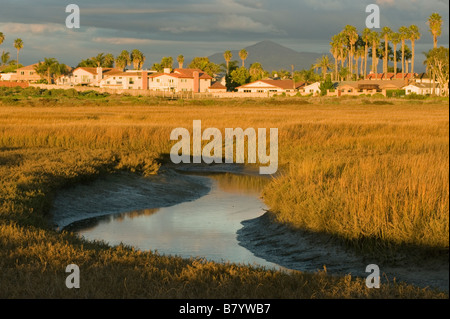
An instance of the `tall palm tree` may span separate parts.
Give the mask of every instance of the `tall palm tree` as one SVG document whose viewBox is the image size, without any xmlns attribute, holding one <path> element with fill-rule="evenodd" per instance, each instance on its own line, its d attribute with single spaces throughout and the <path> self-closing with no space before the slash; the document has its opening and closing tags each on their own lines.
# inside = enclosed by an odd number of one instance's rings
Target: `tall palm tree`
<svg viewBox="0 0 450 319">
<path fill-rule="evenodd" d="M 356 52 L 357 62 L 360 57 L 361 61 L 361 64 L 358 73 L 358 63 L 356 64 L 357 68 L 357 78 L 360 78 L 363 73 L 363 65 L 365 61 L 365 48 L 361 47 L 358 47 L 357 51 L 356 49 Z"/>
<path fill-rule="evenodd" d="M 53 58 L 46 58 L 45 57 L 44 62 L 39 62 L 35 67 L 35 71 L 40 75 L 43 77 L 45 74 L 47 77 L 47 83 L 50 84 L 52 83 L 52 76 L 59 71 L 59 64 L 57 60 Z"/>
<path fill-rule="evenodd" d="M 421 35 L 419 31 L 419 29 L 416 25 L 412 25 L 409 27 L 410 33 L 410 37 L 409 39 L 411 42 L 412 57 L 411 64 L 411 73 L 414 74 L 414 70 L 415 54 L 415 41 L 419 40 Z"/>
<path fill-rule="evenodd" d="M 385 74 L 385 78 L 387 76 L 388 66 L 388 50 L 389 40 L 392 33 L 392 31 L 389 27 L 385 26 L 384 28 L 383 26 L 381 33 L 381 37 L 384 37 L 385 47 L 384 55 L 383 60 L 383 73 Z"/>
<path fill-rule="evenodd" d="M 369 28 L 365 28 L 362 33 L 362 38 L 365 44 L 364 47 L 364 78 L 366 78 L 367 74 L 367 68 L 368 52 L 369 42 L 369 38 L 371 31 Z"/>
<path fill-rule="evenodd" d="M 431 14 L 428 20 L 428 22 L 433 39 L 434 48 L 437 48 L 437 37 L 441 36 L 442 17 L 437 13 L 432 13 L 434 14 Z M 1 45 L 1 40 L 0 43 Z"/>
<path fill-rule="evenodd" d="M 392 32 L 390 36 L 390 39 L 393 45 L 393 50 L 394 58 L 393 56 L 394 68 L 394 76 L 396 76 L 397 72 L 397 45 L 401 42 L 400 35 L 400 34 L 396 32 Z"/>
<path fill-rule="evenodd" d="M 343 31 L 346 36 L 348 40 L 349 49 L 349 69 L 350 75 L 353 75 L 353 64 L 354 52 L 355 44 L 358 39 L 358 33 L 356 27 L 350 25 L 346 25 Z"/>
<path fill-rule="evenodd" d="M 410 35 L 410 31 L 408 27 L 404 26 L 402 26 L 399 28 L 399 32 L 401 41 L 402 59 L 401 64 L 402 62 L 402 78 L 404 77 L 405 71 L 405 41 L 409 39 Z"/>
<path fill-rule="evenodd" d="M 229 72 L 229 62 L 231 61 L 232 57 L 232 52 L 230 50 L 226 50 L 224 53 L 224 58 L 226 62 L 227 71 L 227 75 Z"/>
<path fill-rule="evenodd" d="M 375 75 L 377 72 L 378 67 L 377 48 L 378 47 L 380 40 L 380 36 L 378 32 L 374 31 L 372 31 L 369 36 L 369 41 L 372 45 L 372 71 Z"/>
<path fill-rule="evenodd" d="M 334 74 L 335 72 L 335 81 L 338 81 L 339 72 L 338 71 L 339 52 L 339 37 L 338 35 L 334 35 L 330 44 L 331 47 L 330 52 L 333 56 L 335 60 L 335 66 L 334 64 L 335 69 Z"/>
<path fill-rule="evenodd" d="M 242 49 L 239 53 L 239 55 L 242 61 L 242 67 L 245 67 L 245 60 L 246 60 L 248 56 L 248 52 L 244 49 Z"/>
<path fill-rule="evenodd" d="M 14 47 L 16 48 L 17 52 L 17 66 L 19 66 L 19 52 L 23 47 L 23 43 L 22 39 L 19 38 L 14 41 Z"/>
<path fill-rule="evenodd" d="M 177 61 L 179 65 L 179 68 L 182 69 L 183 67 L 184 61 L 184 57 L 183 55 L 179 55 L 177 58 Z"/>
</svg>

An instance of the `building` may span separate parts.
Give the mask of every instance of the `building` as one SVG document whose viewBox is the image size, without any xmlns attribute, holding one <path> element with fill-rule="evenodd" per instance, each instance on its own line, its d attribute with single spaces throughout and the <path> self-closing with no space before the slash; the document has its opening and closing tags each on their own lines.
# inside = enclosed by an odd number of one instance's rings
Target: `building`
<svg viewBox="0 0 450 319">
<path fill-rule="evenodd" d="M 237 87 L 238 92 L 243 93 L 292 93 L 296 92 L 306 84 L 303 82 L 299 83 L 295 83 L 291 80 L 260 80 L 250 83 Z"/>
<path fill-rule="evenodd" d="M 142 70 L 129 70 L 122 72 L 113 72 L 109 75 L 105 76 L 100 82 L 100 88 L 121 89 L 135 89 L 133 90 L 149 89 L 148 82 L 149 84 L 149 74 L 156 73 L 156 71 Z"/>
<path fill-rule="evenodd" d="M 405 74 L 399 73 L 395 73 L 397 74 L 391 73 L 371 73 L 366 76 L 366 80 L 378 80 L 376 81 L 383 80 L 385 81 L 390 80 L 410 80 L 419 76 L 417 73 L 403 73 Z"/>
<path fill-rule="evenodd" d="M 413 93 L 420 95 L 428 95 L 432 94 L 433 88 L 433 83 L 429 83 L 425 82 L 426 83 L 415 82 L 403 87 L 404 90 L 406 95 Z M 434 83 L 434 94 L 439 95 L 440 95 L 440 89 L 438 83 Z"/>
<path fill-rule="evenodd" d="M 66 85 L 74 85 L 95 86 L 99 86 L 102 79 L 106 76 L 110 76 L 117 73 L 121 73 L 124 71 L 117 69 L 113 68 L 91 67 L 79 67 L 72 71 L 70 76 L 61 78 L 60 82 L 62 81 Z"/>
<path fill-rule="evenodd" d="M 373 95 L 378 93 L 387 96 L 387 91 L 394 90 L 402 90 L 404 86 L 408 84 L 408 80 L 398 80 L 392 80 L 388 81 L 384 80 L 371 80 L 351 81 L 347 81 L 339 82 L 334 92 L 327 91 L 327 96 L 340 96 L 349 95 L 353 96 L 366 95 Z"/>
<path fill-rule="evenodd" d="M 153 91 L 168 92 L 194 92 L 192 93 L 208 92 L 209 87 L 211 87 L 212 77 L 205 72 L 199 69 L 181 69 L 177 68 L 172 73 L 170 69 L 166 69 L 162 72 L 149 76 L 148 83 L 148 89 Z"/>
<path fill-rule="evenodd" d="M 208 92 L 215 93 L 222 93 L 227 92 L 227 90 L 226 86 L 221 83 L 222 82 L 216 81 L 218 82 L 214 82 L 208 89 Z"/>
<path fill-rule="evenodd" d="M 316 96 L 320 94 L 321 93 L 320 86 L 321 83 L 319 82 L 316 82 L 309 84 L 302 87 L 299 91 L 301 95 L 311 95 Z"/>
<path fill-rule="evenodd" d="M 33 83 L 37 82 L 41 80 L 41 76 L 37 74 L 35 68 L 38 64 L 38 63 L 26 66 L 16 69 L 16 73 L 11 75 L 10 77 L 10 81 L 22 82 Z"/>
</svg>

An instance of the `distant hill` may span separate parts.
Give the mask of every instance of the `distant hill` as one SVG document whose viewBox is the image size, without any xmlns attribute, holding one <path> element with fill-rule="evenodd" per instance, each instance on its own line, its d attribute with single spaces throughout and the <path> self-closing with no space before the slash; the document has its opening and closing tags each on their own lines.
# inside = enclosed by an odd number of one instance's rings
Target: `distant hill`
<svg viewBox="0 0 450 319">
<path fill-rule="evenodd" d="M 248 68 L 253 62 L 260 62 L 264 69 L 270 71 L 284 69 L 290 71 L 292 63 L 296 70 L 309 69 L 314 62 L 323 55 L 319 53 L 303 52 L 299 52 L 276 43 L 272 41 L 266 40 L 244 48 L 248 51 L 248 57 L 245 61 L 245 64 Z M 218 64 L 225 63 L 223 52 L 214 54 L 209 57 L 210 61 Z M 233 56 L 232 60 L 238 60 L 241 66 L 241 60 L 239 57 L 239 50 L 231 50 Z"/>
</svg>

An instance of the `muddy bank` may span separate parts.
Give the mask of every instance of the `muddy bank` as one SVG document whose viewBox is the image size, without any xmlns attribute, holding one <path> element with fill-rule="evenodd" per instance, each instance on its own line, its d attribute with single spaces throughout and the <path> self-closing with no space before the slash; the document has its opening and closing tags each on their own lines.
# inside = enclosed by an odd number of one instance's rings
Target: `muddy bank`
<svg viewBox="0 0 450 319">
<path fill-rule="evenodd" d="M 251 251 L 257 256 L 286 268 L 296 270 L 313 272 L 326 269 L 329 274 L 341 275 L 350 274 L 357 276 L 366 277 L 365 269 L 368 264 L 377 264 L 382 274 L 381 282 L 397 280 L 402 281 L 422 287 L 432 287 L 449 292 L 449 263 L 441 258 L 437 260 L 430 259 L 426 261 L 418 262 L 414 257 L 410 258 L 405 257 L 394 266 L 390 264 L 385 264 L 374 258 L 367 258 L 356 253 L 351 249 L 345 247 L 330 236 L 292 229 L 284 225 L 273 222 L 269 212 L 257 218 L 248 220 L 242 222 L 243 227 L 237 232 L 239 244 Z"/>
</svg>

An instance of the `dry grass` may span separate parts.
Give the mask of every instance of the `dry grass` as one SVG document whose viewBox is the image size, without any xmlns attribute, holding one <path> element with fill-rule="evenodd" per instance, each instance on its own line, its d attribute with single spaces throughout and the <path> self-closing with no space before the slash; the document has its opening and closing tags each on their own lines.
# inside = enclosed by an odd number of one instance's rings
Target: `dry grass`
<svg viewBox="0 0 450 319">
<path fill-rule="evenodd" d="M 182 105 L 176 102 L 170 105 L 148 106 L 18 107 L 0 106 L 0 229 L 0 297 L 70 297 L 227 298 L 447 298 L 447 295 L 403 285 L 386 284 L 379 290 L 366 289 L 363 280 L 347 277 L 336 278 L 323 274 L 286 274 L 259 269 L 166 257 L 138 252 L 126 247 L 111 248 L 99 243 L 86 243 L 69 234 L 57 234 L 48 226 L 47 214 L 53 193 L 62 187 L 119 169 L 137 170 L 147 174 L 155 173 L 158 168 L 157 157 L 170 151 L 169 132 L 176 127 L 192 128 L 192 120 L 201 119 L 203 128 L 250 127 L 279 127 L 280 162 L 284 173 L 265 188 L 264 198 L 279 222 L 311 230 L 330 233 L 361 245 L 365 238 L 375 238 L 378 249 L 385 249 L 384 243 L 413 244 L 417 246 L 448 249 L 448 171 L 448 114 L 448 103 L 420 105 L 363 105 L 359 103 L 344 105 L 243 105 Z M 82 289 L 74 292 L 65 288 L 65 265 L 76 262 L 82 269 Z"/>
</svg>

